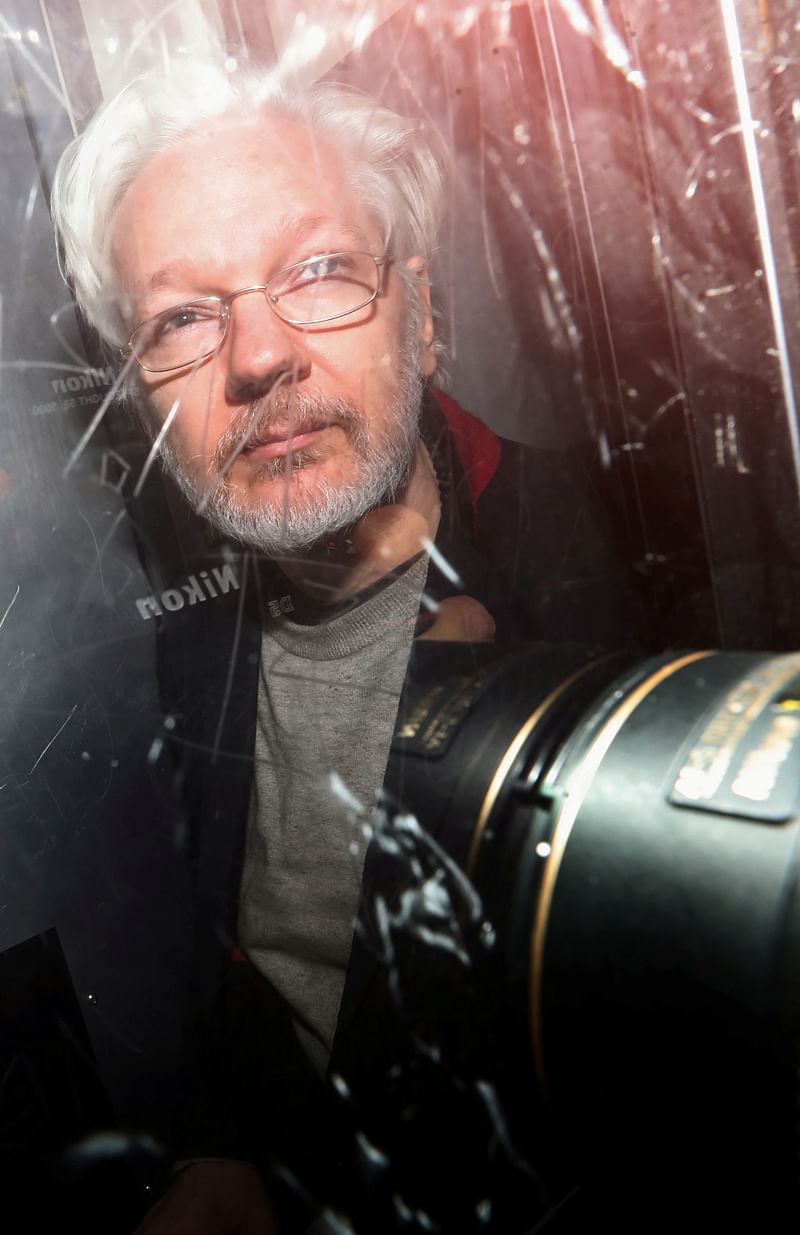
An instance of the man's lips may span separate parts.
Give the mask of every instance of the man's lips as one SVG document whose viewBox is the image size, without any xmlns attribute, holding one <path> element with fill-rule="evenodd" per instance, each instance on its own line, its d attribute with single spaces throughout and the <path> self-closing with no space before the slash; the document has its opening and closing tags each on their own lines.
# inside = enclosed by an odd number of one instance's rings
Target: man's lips
<svg viewBox="0 0 800 1235">
<path fill-rule="evenodd" d="M 297 453 L 319 443 L 331 427 L 327 424 L 317 427 L 313 427 L 297 433 L 279 429 L 267 434 L 259 434 L 255 441 L 244 446 L 242 453 L 257 459 L 269 459 L 290 453 Z"/>
</svg>

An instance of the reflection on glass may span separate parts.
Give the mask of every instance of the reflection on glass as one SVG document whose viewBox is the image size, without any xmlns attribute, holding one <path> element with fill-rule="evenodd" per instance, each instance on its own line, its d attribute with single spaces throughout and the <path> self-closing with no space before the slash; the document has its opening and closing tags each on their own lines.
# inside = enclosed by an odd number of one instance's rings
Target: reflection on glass
<svg viewBox="0 0 800 1235">
<path fill-rule="evenodd" d="M 706 1188 L 695 1212 L 732 1228 L 772 1205 L 777 1230 L 792 1208 L 797 664 L 800 449 L 797 418 L 798 31 L 791 3 L 554 0 L 471 4 L 222 2 L 107 4 L 16 1 L 3 9 L 2 459 L 3 844 L 0 957 L 13 998 L 3 1016 L 4 1181 L 37 1231 L 65 1204 L 85 1229 L 131 1231 L 178 1158 L 216 1156 L 256 1162 L 289 1230 L 304 1230 L 316 1208 L 339 1230 L 583 1230 L 613 1214 L 617 1229 L 668 1228 L 694 1184 Z M 86 176 L 74 222 L 107 205 L 98 281 L 74 279 L 85 236 L 62 246 L 83 312 L 77 314 L 59 276 L 48 210 L 59 155 L 127 81 L 149 71 L 196 76 L 189 135 L 158 149 L 118 193 L 109 168 L 127 159 L 115 132 Z M 360 111 L 219 122 L 212 99 L 259 67 L 304 101 L 321 81 L 365 91 Z M 231 1163 L 208 1168 L 208 1187 L 261 1199 L 260 1180 Z M 362 264 L 345 279 L 319 259 L 345 255 Z M 388 149 L 382 108 L 405 119 Z M 410 183 L 424 186 L 417 217 L 407 201 Z M 402 187 L 408 149 L 421 161 Z"/>
</svg>

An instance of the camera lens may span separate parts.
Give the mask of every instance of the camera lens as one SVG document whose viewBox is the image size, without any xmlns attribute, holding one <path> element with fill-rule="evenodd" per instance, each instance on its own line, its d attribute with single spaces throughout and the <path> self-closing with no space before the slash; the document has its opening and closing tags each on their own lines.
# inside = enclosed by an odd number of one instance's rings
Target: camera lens
<svg viewBox="0 0 800 1235">
<path fill-rule="evenodd" d="M 797 1209 L 800 914 L 797 891 L 800 790 L 800 656 L 704 652 L 675 653 L 637 663 L 622 655 L 593 660 L 583 649 L 530 647 L 499 656 L 490 649 L 431 645 L 417 648 L 397 725 L 388 782 L 394 795 L 472 880 L 498 941 L 482 979 L 496 1010 L 488 1042 L 508 1055 L 501 1068 L 510 1112 L 552 1127 L 567 1174 L 592 1179 L 607 1204 L 640 1230 L 674 1229 L 691 1196 L 691 1231 L 725 1217 L 737 1229 L 779 1230 Z"/>
</svg>

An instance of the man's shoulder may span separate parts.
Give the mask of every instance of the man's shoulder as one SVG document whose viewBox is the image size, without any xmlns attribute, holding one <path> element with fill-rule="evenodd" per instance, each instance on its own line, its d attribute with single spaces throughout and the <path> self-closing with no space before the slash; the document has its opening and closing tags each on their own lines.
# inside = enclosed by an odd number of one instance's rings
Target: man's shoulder
<svg viewBox="0 0 800 1235">
<path fill-rule="evenodd" d="M 521 517 L 524 525 L 533 513 L 551 515 L 560 508 L 571 511 L 586 502 L 593 503 L 597 500 L 596 481 L 586 455 L 578 449 L 533 445 L 501 436 L 475 414 L 467 410 L 450 395 L 436 388 L 429 392 L 458 465 L 457 489 L 467 490 L 475 513 L 475 529 L 480 537 L 482 523 L 490 516 L 512 526 Z M 424 426 L 430 434 L 430 414 Z M 436 445 L 441 449 L 441 438 Z"/>
<path fill-rule="evenodd" d="M 493 478 L 501 458 L 504 443 L 485 423 L 472 413 L 466 410 L 450 396 L 436 388 L 432 393 L 443 415 L 457 451 L 473 500 L 477 500 Z"/>
<path fill-rule="evenodd" d="M 537 492 L 557 492 L 566 488 L 573 494 L 577 489 L 591 484 L 584 461 L 579 451 L 553 447 L 547 448 L 501 436 L 476 414 L 466 409 L 452 396 L 437 388 L 430 388 L 429 395 L 457 457 L 473 502 L 478 504 L 491 486 L 495 495 L 502 493 L 504 500 L 523 505 L 535 500 Z M 426 422 L 430 433 L 430 415 Z"/>
<path fill-rule="evenodd" d="M 590 443 L 538 446 L 502 438 L 447 395 L 435 390 L 434 394 L 463 471 L 462 493 L 467 489 L 472 508 L 473 553 L 484 566 L 484 597 L 504 637 L 568 640 L 613 647 L 636 641 L 638 600 L 624 546 L 615 526 L 613 504 L 608 493 L 600 459 Z"/>
<path fill-rule="evenodd" d="M 211 541 L 181 563 L 169 577 L 168 586 L 156 595 L 158 636 L 157 645 L 162 698 L 181 735 L 200 750 L 212 745 L 215 756 L 229 752 L 238 757 L 242 746 L 240 735 L 252 727 L 262 629 L 294 607 L 285 577 L 275 567 L 240 547 Z"/>
</svg>

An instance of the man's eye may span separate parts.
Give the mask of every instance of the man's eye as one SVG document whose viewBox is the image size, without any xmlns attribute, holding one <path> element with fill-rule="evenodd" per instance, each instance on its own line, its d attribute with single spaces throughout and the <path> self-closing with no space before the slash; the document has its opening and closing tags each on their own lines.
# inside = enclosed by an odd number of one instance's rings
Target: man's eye
<svg viewBox="0 0 800 1235">
<path fill-rule="evenodd" d="M 352 277 L 353 267 L 353 260 L 345 254 L 333 254 L 314 259 L 289 269 L 283 276 L 276 276 L 271 285 L 272 294 L 280 298 L 286 295 L 312 291 L 319 288 L 320 284 L 331 286 L 339 281 L 346 281 Z"/>
<path fill-rule="evenodd" d="M 290 287 L 300 287 L 315 283 L 337 279 L 349 279 L 352 275 L 355 264 L 353 258 L 343 253 L 338 253 L 311 260 L 296 268 L 292 275 Z"/>
<path fill-rule="evenodd" d="M 306 264 L 298 273 L 301 278 L 320 279 L 325 279 L 344 272 L 347 267 L 346 259 L 339 254 L 316 259 Z"/>
<path fill-rule="evenodd" d="M 155 333 L 157 338 L 161 339 L 169 335 L 189 329 L 194 326 L 216 320 L 219 311 L 215 308 L 188 304 L 166 312 L 158 318 L 155 324 Z"/>
</svg>

